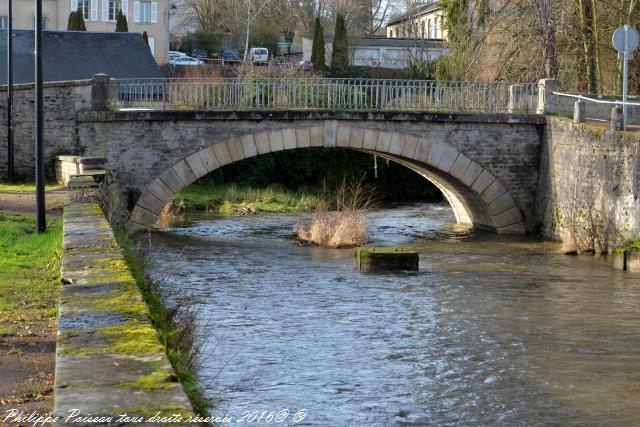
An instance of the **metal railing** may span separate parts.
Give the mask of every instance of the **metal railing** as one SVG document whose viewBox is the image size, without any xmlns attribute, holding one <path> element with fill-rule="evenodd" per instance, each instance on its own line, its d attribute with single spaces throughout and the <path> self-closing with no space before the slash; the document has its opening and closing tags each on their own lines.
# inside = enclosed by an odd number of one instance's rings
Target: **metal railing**
<svg viewBox="0 0 640 427">
<path fill-rule="evenodd" d="M 597 99 L 578 94 L 573 94 L 558 92 L 552 92 L 553 94 L 558 96 L 569 97 L 587 101 L 595 103 L 603 104 L 618 105 L 623 105 L 640 106 L 640 103 L 634 102 L 624 102 L 620 100 L 611 100 Z"/>
<path fill-rule="evenodd" d="M 510 83 L 493 83 L 437 81 L 370 79 L 289 78 L 275 79 L 128 79 L 112 80 L 117 96 L 116 107 L 123 109 L 133 108 L 171 110 L 318 110 L 345 111 L 414 111 L 504 113 L 513 112 L 534 114 L 537 101 L 537 84 L 519 84 L 510 90 Z M 517 109 L 512 105 L 517 97 Z"/>
</svg>

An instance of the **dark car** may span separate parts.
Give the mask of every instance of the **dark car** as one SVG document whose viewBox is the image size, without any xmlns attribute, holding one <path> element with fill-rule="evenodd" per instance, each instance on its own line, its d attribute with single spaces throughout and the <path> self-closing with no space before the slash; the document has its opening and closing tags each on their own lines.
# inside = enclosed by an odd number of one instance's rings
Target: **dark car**
<svg viewBox="0 0 640 427">
<path fill-rule="evenodd" d="M 240 59 L 240 54 L 238 49 L 234 48 L 223 48 L 221 51 L 221 56 L 223 60 L 228 61 L 239 61 Z"/>
<path fill-rule="evenodd" d="M 204 50 L 200 49 L 193 49 L 191 56 L 194 58 L 200 59 L 203 58 L 208 58 L 208 52 Z"/>
</svg>

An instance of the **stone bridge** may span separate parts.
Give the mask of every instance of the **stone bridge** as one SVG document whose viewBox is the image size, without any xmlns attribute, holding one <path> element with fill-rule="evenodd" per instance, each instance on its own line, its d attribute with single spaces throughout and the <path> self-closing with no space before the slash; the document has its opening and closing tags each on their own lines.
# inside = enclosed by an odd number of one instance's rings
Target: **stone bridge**
<svg viewBox="0 0 640 427">
<path fill-rule="evenodd" d="M 85 155 L 106 157 L 107 161 L 107 189 L 110 211 L 121 216 L 112 220 L 126 221 L 132 230 L 156 226 L 159 216 L 175 194 L 199 178 L 225 165 L 258 155 L 283 150 L 319 147 L 328 149 L 343 148 L 375 154 L 410 168 L 438 187 L 451 205 L 459 222 L 500 233 L 517 233 L 534 232 L 536 227 L 535 198 L 539 157 L 545 119 L 542 115 L 416 113 L 381 112 L 377 113 L 351 112 L 347 113 L 298 111 L 258 112 L 136 111 L 93 111 L 79 114 L 77 130 L 79 143 Z"/>
</svg>

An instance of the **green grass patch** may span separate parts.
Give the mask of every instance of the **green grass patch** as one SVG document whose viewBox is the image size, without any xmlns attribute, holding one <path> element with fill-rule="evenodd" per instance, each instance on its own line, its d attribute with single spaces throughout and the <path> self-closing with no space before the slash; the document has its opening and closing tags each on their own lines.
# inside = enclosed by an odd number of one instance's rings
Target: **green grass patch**
<svg viewBox="0 0 640 427">
<path fill-rule="evenodd" d="M 62 251 L 62 221 L 59 217 L 49 221 L 46 232 L 40 234 L 35 232 L 35 217 L 31 215 L 15 215 L 0 213 L 0 273 L 0 321 L 11 319 L 40 320 L 56 317 L 60 282 L 60 270 Z"/>
<path fill-rule="evenodd" d="M 190 211 L 211 211 L 218 212 L 223 215 L 232 215 L 248 208 L 260 212 L 291 212 L 312 211 L 320 202 L 328 199 L 327 195 L 309 192 L 294 192 L 278 188 L 255 188 L 239 186 L 234 184 L 226 185 L 202 184 L 195 183 L 189 186 L 173 197 L 173 206 L 179 210 Z"/>
<path fill-rule="evenodd" d="M 35 193 L 35 183 L 30 182 L 24 183 L 14 183 L 0 182 L 0 193 L 10 194 L 29 193 Z M 59 189 L 64 187 L 63 185 L 55 183 L 45 184 L 45 190 L 54 190 Z"/>
</svg>

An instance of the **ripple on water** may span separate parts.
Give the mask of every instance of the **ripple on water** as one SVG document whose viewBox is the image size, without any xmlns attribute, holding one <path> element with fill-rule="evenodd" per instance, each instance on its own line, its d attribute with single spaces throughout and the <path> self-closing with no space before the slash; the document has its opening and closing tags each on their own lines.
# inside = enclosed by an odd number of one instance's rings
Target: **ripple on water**
<svg viewBox="0 0 640 427">
<path fill-rule="evenodd" d="M 471 233 L 453 225 L 452 210 L 442 205 L 416 204 L 371 213 L 370 233 L 376 245 L 412 245 L 422 253 L 419 273 L 359 274 L 352 266 L 352 250 L 333 250 L 300 245 L 293 240 L 293 226 L 301 217 L 287 214 L 236 218 L 194 219 L 184 227 L 170 229 L 151 236 L 152 276 L 158 280 L 170 304 L 195 314 L 202 360 L 197 376 L 219 403 L 212 413 L 239 415 L 244 410 L 307 409 L 306 425 L 339 426 L 383 425 L 639 425 L 640 361 L 640 283 L 635 277 L 611 270 L 604 259 L 561 256 L 554 245 L 520 238 Z"/>
</svg>

